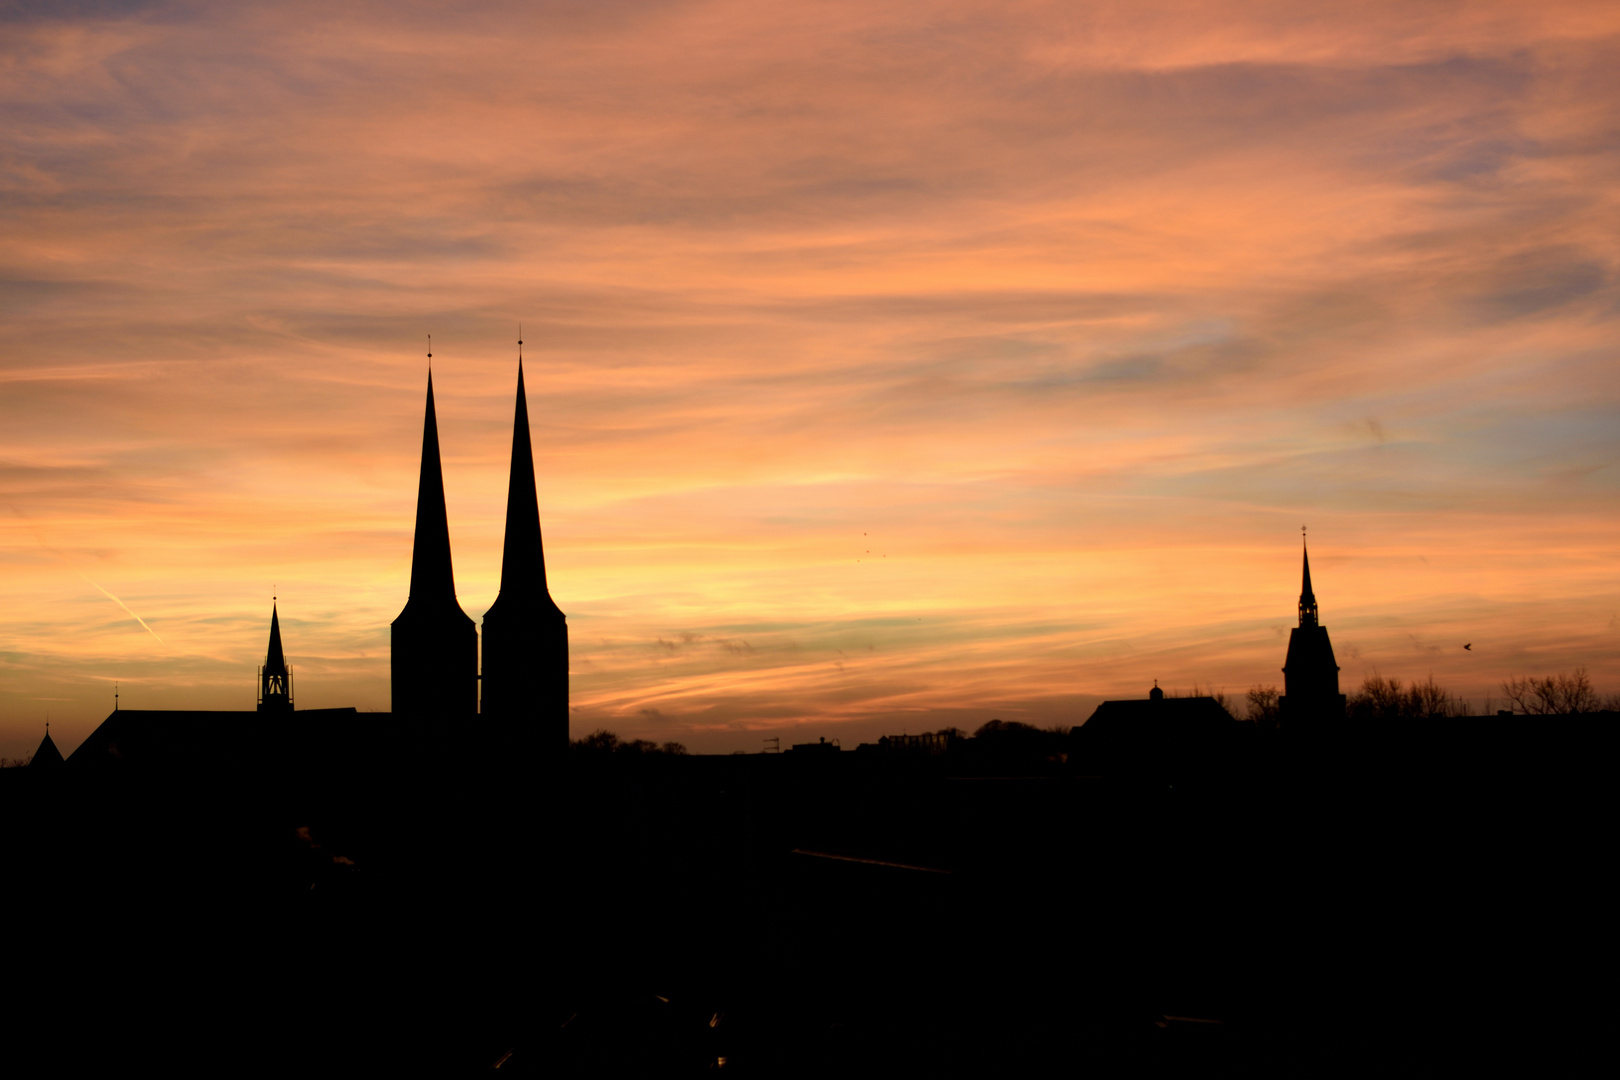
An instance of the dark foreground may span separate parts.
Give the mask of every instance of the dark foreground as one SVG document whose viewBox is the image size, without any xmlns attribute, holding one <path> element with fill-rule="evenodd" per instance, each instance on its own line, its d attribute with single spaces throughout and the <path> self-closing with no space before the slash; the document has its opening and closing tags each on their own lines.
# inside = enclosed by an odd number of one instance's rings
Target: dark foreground
<svg viewBox="0 0 1620 1080">
<path fill-rule="evenodd" d="M 542 776 L 515 752 L 447 768 L 410 754 L 337 768 L 242 768 L 202 778 L 192 769 L 7 778 L 0 792 L 9 849 L 5 906 L 13 937 L 5 954 L 10 1062 L 39 1067 L 233 1071 L 274 1069 L 449 1073 L 493 1067 L 530 1073 L 813 1075 L 876 1071 L 1029 1075 L 1084 1067 L 1127 1072 L 1210 1068 L 1318 1072 L 1355 1059 L 1440 1067 L 1523 1054 L 1544 1070 L 1580 1041 L 1545 1021 L 1563 1016 L 1551 972 L 1585 948 L 1580 869 L 1598 860 L 1584 824 L 1605 805 L 1565 739 L 1524 740 L 1480 727 L 1466 738 L 1441 733 L 1391 754 L 1367 744 L 1263 745 L 1185 775 L 1081 774 L 1072 764 L 879 760 L 865 757 L 575 758 Z M 1547 903 L 1547 889 L 1568 890 L 1568 906 Z"/>
</svg>

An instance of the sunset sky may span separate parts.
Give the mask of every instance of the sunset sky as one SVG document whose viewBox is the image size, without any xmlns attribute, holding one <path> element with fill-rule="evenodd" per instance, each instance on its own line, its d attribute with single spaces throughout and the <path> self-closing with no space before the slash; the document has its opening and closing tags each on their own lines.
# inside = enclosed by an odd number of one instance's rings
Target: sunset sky
<svg viewBox="0 0 1620 1080">
<path fill-rule="evenodd" d="M 1503 677 L 1586 667 L 1601 691 L 1620 687 L 1620 4 L 633 2 L 494 5 L 62 3 L 0 7 L 0 755 L 32 751 L 46 721 L 67 753 L 120 701 L 129 708 L 251 708 L 275 592 L 300 707 L 389 708 L 388 624 L 405 605 L 430 332 L 458 595 L 474 619 L 496 598 L 520 321 L 551 589 L 571 626 L 573 724 L 721 752 L 823 737 L 857 741 L 991 719 L 1078 724 L 1101 698 L 1279 682 L 1299 587 L 1300 525 L 1308 525 L 1317 595 L 1349 690 L 1367 674 L 1435 679 L 1480 707 Z"/>
</svg>

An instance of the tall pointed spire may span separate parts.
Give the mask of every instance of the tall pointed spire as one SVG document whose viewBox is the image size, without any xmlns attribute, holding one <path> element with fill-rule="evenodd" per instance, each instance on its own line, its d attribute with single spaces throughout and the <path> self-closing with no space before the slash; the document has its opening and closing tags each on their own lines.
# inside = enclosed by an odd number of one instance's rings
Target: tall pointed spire
<svg viewBox="0 0 1620 1080">
<path fill-rule="evenodd" d="M 537 490 L 522 363 L 520 358 L 512 442 L 500 588 L 500 595 L 514 594 L 528 600 L 538 600 L 542 597 L 554 609 L 549 597 L 537 497 Z"/>
<path fill-rule="evenodd" d="M 291 673 L 285 662 L 279 624 L 278 608 L 274 597 L 269 641 L 265 663 L 260 669 L 260 690 L 258 711 L 267 712 L 292 711 Z"/>
<path fill-rule="evenodd" d="M 431 369 L 428 375 L 409 596 L 405 607 L 391 626 L 391 705 L 396 716 L 433 721 L 459 719 L 475 715 L 478 707 L 478 647 L 476 626 L 459 606 L 455 590 Z"/>
<path fill-rule="evenodd" d="M 568 734 L 568 648 L 566 618 L 550 596 L 545 565 L 520 337 L 517 385 L 500 592 L 484 619 L 483 713 L 521 724 L 530 748 L 543 754 L 566 749 Z"/>
<path fill-rule="evenodd" d="M 453 601 L 455 592 L 438 432 L 431 370 L 428 379 L 417 501 L 410 590 L 410 596 L 437 599 L 448 597 Z"/>
<path fill-rule="evenodd" d="M 1302 538 L 1303 560 L 1303 572 L 1302 589 L 1299 601 L 1299 626 L 1317 626 L 1319 616 L 1317 602 L 1312 588 L 1308 554 Z"/>
</svg>

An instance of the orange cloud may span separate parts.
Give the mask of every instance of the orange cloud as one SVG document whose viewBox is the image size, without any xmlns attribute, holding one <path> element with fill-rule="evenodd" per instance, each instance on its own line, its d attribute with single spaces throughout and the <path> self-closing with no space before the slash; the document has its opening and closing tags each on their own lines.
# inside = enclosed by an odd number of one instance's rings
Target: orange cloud
<svg viewBox="0 0 1620 1080">
<path fill-rule="evenodd" d="M 1394 4 L 1321 12 L 1282 4 L 890 5 L 682 4 L 217 8 L 137 3 L 13 21 L 0 38 L 0 499 L 18 513 L 0 516 L 0 743 L 29 749 L 44 698 L 68 746 L 106 713 L 105 683 L 120 678 L 129 704 L 223 706 L 248 702 L 274 584 L 303 704 L 387 708 L 387 624 L 404 602 L 426 333 L 433 334 L 456 577 L 468 611 L 481 614 L 496 590 L 515 323 L 525 322 L 548 569 L 574 632 L 576 722 L 729 750 L 785 725 L 845 738 L 1000 716 L 1072 722 L 1100 697 L 1169 686 L 1275 682 L 1294 594 L 1299 523 L 1318 536 L 1318 592 L 1346 674 L 1434 675 L 1480 703 L 1502 676 L 1584 664 L 1607 689 L 1620 689 L 1615 508 L 1616 147 L 1612 131 L 1620 16 L 1597 4 Z M 168 653 L 83 584 L 83 571 L 161 627 Z"/>
</svg>

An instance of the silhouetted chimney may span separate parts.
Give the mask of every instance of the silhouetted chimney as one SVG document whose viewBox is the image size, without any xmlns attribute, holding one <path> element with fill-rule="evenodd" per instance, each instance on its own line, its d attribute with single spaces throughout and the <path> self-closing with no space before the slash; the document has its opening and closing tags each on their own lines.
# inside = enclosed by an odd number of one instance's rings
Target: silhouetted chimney
<svg viewBox="0 0 1620 1080">
<path fill-rule="evenodd" d="M 279 625 L 277 608 L 273 598 L 272 620 L 266 662 L 260 669 L 260 688 L 258 712 L 287 712 L 293 709 L 290 670 L 285 663 Z"/>
<path fill-rule="evenodd" d="M 569 669 L 567 620 L 548 592 L 523 370 L 520 354 L 512 444 L 500 590 L 497 599 L 484 615 L 482 710 L 486 716 L 519 723 L 529 728 L 530 746 L 542 752 L 565 752 L 568 741 Z"/>
<path fill-rule="evenodd" d="M 423 719 L 470 718 L 476 714 L 478 703 L 478 648 L 476 624 L 460 608 L 455 592 L 431 373 L 428 382 L 409 600 L 391 627 L 391 705 L 395 715 Z"/>
</svg>

